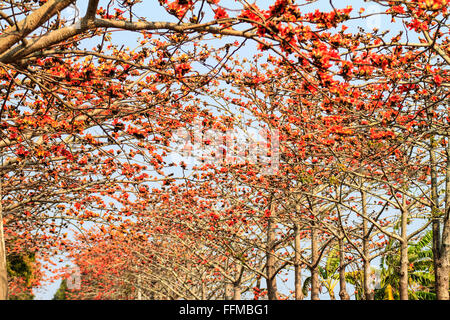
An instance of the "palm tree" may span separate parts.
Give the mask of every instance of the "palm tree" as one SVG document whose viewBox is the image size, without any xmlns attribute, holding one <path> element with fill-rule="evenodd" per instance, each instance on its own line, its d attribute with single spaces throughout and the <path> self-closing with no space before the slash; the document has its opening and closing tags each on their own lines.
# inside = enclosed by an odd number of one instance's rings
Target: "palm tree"
<svg viewBox="0 0 450 320">
<path fill-rule="evenodd" d="M 434 291 L 434 272 L 433 263 L 432 240 L 432 231 L 430 230 L 416 243 L 415 243 L 408 248 L 408 255 L 411 269 L 409 277 L 410 277 L 412 290 L 410 292 L 411 299 L 420 300 L 432 300 L 436 299 L 436 295 Z"/>
<path fill-rule="evenodd" d="M 434 286 L 433 260 L 432 257 L 432 233 L 430 229 L 421 239 L 416 242 L 409 245 L 408 249 L 409 271 L 409 298 L 415 300 L 431 300 L 435 299 Z M 384 300 L 389 293 L 395 299 L 399 299 L 399 295 L 398 291 L 399 285 L 399 279 L 400 261 L 398 251 L 395 241 L 391 241 L 386 248 L 387 252 L 381 259 L 381 289 L 376 291 L 375 299 Z"/>
<path fill-rule="evenodd" d="M 336 300 L 334 290 L 339 282 L 339 276 L 338 272 L 339 264 L 339 252 L 337 247 L 331 249 L 328 255 L 325 266 L 318 266 L 319 274 L 319 279 L 321 287 L 325 287 L 326 288 L 331 300 Z M 306 296 L 308 291 L 311 284 L 311 277 L 307 277 L 304 282 L 302 290 L 304 295 Z"/>
<path fill-rule="evenodd" d="M 364 298 L 364 275 L 363 270 L 359 269 L 356 270 L 348 272 L 345 273 L 345 278 L 346 282 L 354 286 L 355 290 L 355 299 L 358 300 L 363 300 Z M 380 278 L 381 272 L 377 269 L 373 267 L 370 268 L 371 275 L 374 275 L 375 277 L 373 282 L 372 285 L 377 286 L 377 284 L 376 277 Z M 375 292 L 375 300 L 380 300 L 378 299 L 377 298 L 377 293 L 379 289 L 378 290 L 374 290 Z"/>
</svg>

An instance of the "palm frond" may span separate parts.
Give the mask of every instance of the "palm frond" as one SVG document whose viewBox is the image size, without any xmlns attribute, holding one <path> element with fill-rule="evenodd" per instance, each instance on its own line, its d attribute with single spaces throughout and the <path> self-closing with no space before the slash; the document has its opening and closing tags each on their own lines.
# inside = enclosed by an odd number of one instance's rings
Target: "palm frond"
<svg viewBox="0 0 450 320">
<path fill-rule="evenodd" d="M 302 290 L 304 296 L 307 296 L 308 294 L 308 292 L 311 287 L 312 278 L 310 277 L 308 277 L 304 280 Z"/>
</svg>

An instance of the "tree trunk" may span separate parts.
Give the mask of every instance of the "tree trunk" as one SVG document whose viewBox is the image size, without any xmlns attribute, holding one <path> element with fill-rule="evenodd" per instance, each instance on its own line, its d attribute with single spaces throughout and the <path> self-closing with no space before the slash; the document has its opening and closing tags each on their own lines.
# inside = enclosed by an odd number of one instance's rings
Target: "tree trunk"
<svg viewBox="0 0 450 320">
<path fill-rule="evenodd" d="M 371 274 L 370 262 L 369 257 L 369 243 L 368 225 L 367 220 L 363 217 L 363 237 L 362 241 L 363 251 L 363 276 L 364 296 L 365 300 L 374 300 L 374 294 L 372 285 Z M 361 191 L 362 213 L 364 217 L 367 217 L 367 210 L 366 193 L 363 191 Z"/>
<path fill-rule="evenodd" d="M 448 259 L 449 253 L 449 238 L 450 228 L 449 221 L 450 199 L 450 146 L 447 142 L 446 155 L 447 159 L 446 172 L 445 214 L 442 214 L 439 208 L 438 181 L 437 180 L 437 165 L 435 151 L 435 140 L 433 136 L 430 139 L 430 145 L 431 147 L 429 152 L 430 158 L 431 197 L 432 201 L 431 207 L 432 229 L 433 241 L 432 245 L 435 282 L 436 300 L 449 300 L 449 263 Z M 441 236 L 441 226 L 442 230 L 442 239 Z"/>
<path fill-rule="evenodd" d="M 240 287 L 236 282 L 233 286 L 233 300 L 241 300 L 241 289 Z"/>
<path fill-rule="evenodd" d="M 224 295 L 224 300 L 232 300 L 233 296 L 233 284 L 228 282 L 226 284 L 225 282 Z"/>
<path fill-rule="evenodd" d="M 407 196 L 403 195 L 402 205 L 401 222 L 401 239 L 402 237 L 400 252 L 400 275 L 399 286 L 400 300 L 408 300 L 408 277 L 409 279 L 408 270 L 409 261 L 408 254 L 408 249 L 407 228 L 408 212 L 406 206 L 406 197 Z"/>
<path fill-rule="evenodd" d="M 364 288 L 364 296 L 365 300 L 374 300 L 374 293 L 372 289 L 371 280 L 371 274 L 370 263 L 368 259 L 364 258 L 363 276 Z"/>
<path fill-rule="evenodd" d="M 294 227 L 294 233 L 295 231 L 294 239 L 295 255 L 294 259 L 295 259 L 294 263 L 295 277 L 295 299 L 298 300 L 303 300 L 304 296 L 302 288 L 302 280 L 301 257 L 301 246 L 299 225 L 297 222 Z"/>
<path fill-rule="evenodd" d="M 330 300 L 336 300 L 334 292 L 331 290 L 329 292 Z"/>
<path fill-rule="evenodd" d="M 319 273 L 317 259 L 318 261 L 318 252 L 317 235 L 317 231 L 314 225 L 314 223 L 312 223 L 311 228 L 311 261 L 312 267 L 310 268 L 311 276 L 311 300 L 320 300 L 319 295 L 320 286 L 319 279 Z"/>
<path fill-rule="evenodd" d="M 244 268 L 240 263 L 237 268 L 237 274 L 233 283 L 233 295 L 232 299 L 235 300 L 241 300 L 241 289 L 240 285 L 242 280 L 242 277 L 244 272 Z"/>
<path fill-rule="evenodd" d="M 3 222 L 2 205 L 1 201 L 2 197 L 2 183 L 0 180 L 0 300 L 8 300 L 8 282 L 7 271 L 6 252 L 5 241 L 4 237 Z"/>
<path fill-rule="evenodd" d="M 142 297 L 142 289 L 141 285 L 142 286 L 141 276 L 142 275 L 138 274 L 137 279 L 137 300 L 143 300 Z"/>
<path fill-rule="evenodd" d="M 442 255 L 436 261 L 436 269 L 435 273 L 436 281 L 435 279 L 436 297 L 437 300 L 449 300 L 449 268 L 448 259 Z M 448 252 L 447 255 L 448 257 Z"/>
<path fill-rule="evenodd" d="M 339 295 L 342 301 L 343 300 L 350 300 L 350 297 L 346 289 L 345 271 L 344 256 L 344 249 L 343 240 L 341 237 L 339 240 L 339 282 L 340 288 Z"/>
<path fill-rule="evenodd" d="M 400 260 L 400 273 L 399 288 L 400 300 L 408 300 L 408 266 L 409 262 L 408 257 L 408 248 L 407 241 L 402 241 L 401 245 Z"/>
<path fill-rule="evenodd" d="M 442 217 L 442 235 L 440 239 L 439 247 L 435 250 L 438 254 L 435 265 L 435 276 L 436 296 L 437 300 L 449 300 L 449 278 L 450 268 L 449 264 L 450 248 L 450 172 L 450 142 L 447 140 L 446 155 L 446 179 L 445 202 L 445 211 Z"/>
<path fill-rule="evenodd" d="M 266 259 L 266 277 L 268 296 L 268 300 L 277 300 L 278 298 L 277 290 L 276 269 L 276 259 L 274 255 L 275 251 L 275 229 L 274 216 L 275 212 L 273 203 L 271 203 L 271 207 L 270 212 L 271 215 L 268 220 L 267 232 Z"/>
</svg>

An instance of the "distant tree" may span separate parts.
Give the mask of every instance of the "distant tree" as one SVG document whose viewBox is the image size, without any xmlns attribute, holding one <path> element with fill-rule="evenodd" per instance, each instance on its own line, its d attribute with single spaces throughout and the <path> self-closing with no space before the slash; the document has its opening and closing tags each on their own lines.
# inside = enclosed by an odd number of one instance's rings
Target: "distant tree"
<svg viewBox="0 0 450 320">
<path fill-rule="evenodd" d="M 67 287 L 67 283 L 66 279 L 63 279 L 60 284 L 60 286 L 54 295 L 52 299 L 53 300 L 67 300 L 67 292 L 68 288 Z"/>
<path fill-rule="evenodd" d="M 35 253 L 28 253 L 14 253 L 7 256 L 7 268 L 10 291 L 9 300 L 33 300 L 34 296 L 32 289 L 39 283 L 40 275 L 39 265 L 36 261 Z"/>
</svg>

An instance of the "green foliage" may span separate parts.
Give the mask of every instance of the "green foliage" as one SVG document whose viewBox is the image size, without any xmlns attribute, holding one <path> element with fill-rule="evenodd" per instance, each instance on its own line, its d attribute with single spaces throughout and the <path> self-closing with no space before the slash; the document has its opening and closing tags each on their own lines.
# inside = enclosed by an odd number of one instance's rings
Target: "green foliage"
<svg viewBox="0 0 450 320">
<path fill-rule="evenodd" d="M 33 253 L 28 253 L 20 254 L 16 254 L 7 255 L 7 266 L 8 278 L 21 283 L 25 290 L 19 293 L 15 294 L 11 294 L 9 298 L 11 300 L 34 300 L 34 295 L 29 292 L 33 275 L 35 256 Z"/>
<path fill-rule="evenodd" d="M 363 274 L 362 270 L 354 270 L 356 271 L 346 272 L 345 274 L 345 278 L 346 282 L 347 282 L 355 287 L 355 299 L 358 300 L 362 300 L 363 296 Z"/>
<path fill-rule="evenodd" d="M 312 278 L 310 277 L 308 277 L 304 280 L 302 290 L 304 296 L 306 297 L 308 294 L 309 288 L 310 290 Z"/>
<path fill-rule="evenodd" d="M 419 241 L 408 248 L 408 256 L 411 268 L 409 273 L 410 283 L 417 287 L 419 290 L 410 290 L 410 298 L 417 300 L 434 300 L 436 297 L 434 291 L 434 271 L 433 262 L 432 243 L 433 235 L 430 229 Z"/>
<path fill-rule="evenodd" d="M 30 293 L 20 293 L 22 294 L 14 295 L 9 295 L 9 300 L 32 300 L 34 299 L 34 295 Z"/>
<path fill-rule="evenodd" d="M 339 267 L 339 253 L 338 248 L 333 248 L 329 251 L 325 266 L 318 266 L 319 275 L 320 279 L 320 283 L 326 288 L 330 295 L 334 297 L 333 291 L 338 283 L 339 275 L 337 274 Z M 304 282 L 302 290 L 304 295 L 306 296 L 311 286 L 311 277 L 307 277 Z"/>
<path fill-rule="evenodd" d="M 432 244 L 432 233 L 431 229 L 416 242 L 409 244 L 408 249 L 409 271 L 409 299 L 414 300 L 434 300 L 436 297 L 434 291 L 434 278 Z M 399 296 L 400 268 L 400 260 L 399 247 L 397 241 L 391 240 L 386 247 L 386 252 L 382 257 L 381 261 L 380 288 L 375 289 L 375 300 L 397 300 L 401 297 Z M 329 251 L 325 265 L 318 268 L 321 284 L 325 286 L 329 291 L 334 289 L 335 283 L 339 276 L 337 272 L 339 269 L 339 251 L 334 248 Z M 345 281 L 355 287 L 355 299 L 359 300 L 363 299 L 364 286 L 363 285 L 363 270 L 356 270 L 345 273 Z M 311 278 L 307 277 L 303 284 L 303 292 L 305 297 L 311 285 Z"/>
<path fill-rule="evenodd" d="M 416 300 L 435 300 L 434 285 L 433 257 L 432 248 L 432 234 L 431 230 L 415 243 L 409 244 L 408 250 L 409 270 L 409 299 Z M 399 294 L 398 292 L 399 284 L 400 256 L 397 249 L 395 249 L 396 242 L 391 240 L 386 249 L 389 252 L 382 258 L 381 265 L 382 270 L 381 279 L 382 288 L 376 291 L 375 299 L 385 300 L 385 289 L 389 284 L 392 289 L 394 299 L 399 299 Z"/>
<path fill-rule="evenodd" d="M 333 277 L 335 278 L 337 271 L 338 273 L 340 259 L 339 258 L 339 249 L 340 248 L 336 247 L 329 252 L 327 259 L 325 268 L 321 268 L 323 269 L 323 279 L 329 279 Z"/>
<path fill-rule="evenodd" d="M 60 286 L 54 295 L 55 296 L 51 299 L 54 300 L 67 300 L 67 293 L 68 289 L 67 287 L 67 283 L 66 279 L 63 279 L 61 282 Z"/>
<path fill-rule="evenodd" d="M 31 267 L 30 262 L 34 262 L 34 255 L 23 255 L 16 254 L 7 256 L 7 264 L 8 276 L 13 277 L 22 277 L 26 279 L 28 284 L 30 282 L 33 272 Z"/>
</svg>

